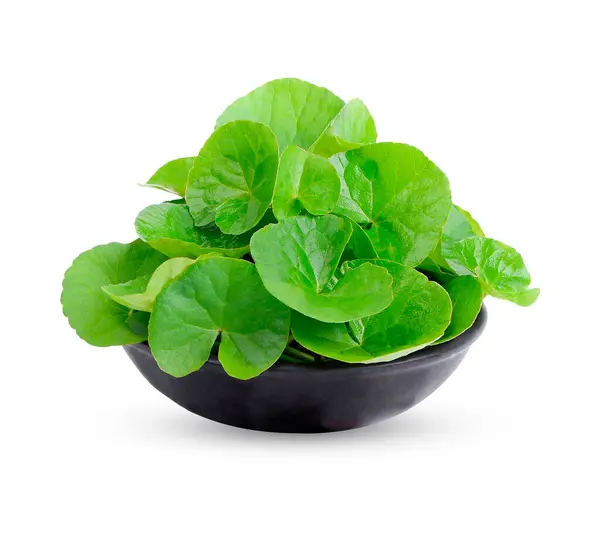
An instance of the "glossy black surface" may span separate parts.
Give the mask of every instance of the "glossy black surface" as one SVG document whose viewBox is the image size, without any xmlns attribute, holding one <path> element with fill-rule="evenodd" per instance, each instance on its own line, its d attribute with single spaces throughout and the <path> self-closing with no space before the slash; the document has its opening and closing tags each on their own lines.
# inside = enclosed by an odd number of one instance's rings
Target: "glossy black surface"
<svg viewBox="0 0 600 544">
<path fill-rule="evenodd" d="M 333 362 L 319 365 L 279 363 L 258 377 L 247 381 L 236 380 L 227 375 L 216 358 L 209 360 L 199 371 L 182 378 L 174 378 L 158 368 L 147 344 L 126 345 L 124 349 L 145 378 L 157 389 L 178 404 L 194 413 L 215 421 L 239 427 L 264 431 L 305 433 L 339 431 L 365 426 L 397 415 L 411 408 L 434 392 L 454 371 L 463 359 L 472 343 L 479 337 L 486 323 L 486 311 L 483 307 L 474 325 L 462 335 L 447 343 L 427 348 L 396 361 L 366 365 Z"/>
</svg>

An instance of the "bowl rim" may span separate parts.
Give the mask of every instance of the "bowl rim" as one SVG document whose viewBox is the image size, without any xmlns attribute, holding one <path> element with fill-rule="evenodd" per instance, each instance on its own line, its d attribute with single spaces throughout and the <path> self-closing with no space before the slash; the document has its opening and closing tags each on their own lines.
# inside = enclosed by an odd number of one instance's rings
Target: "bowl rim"
<svg viewBox="0 0 600 544">
<path fill-rule="evenodd" d="M 488 314 L 486 307 L 482 304 L 479 314 L 471 327 L 455 338 L 445 343 L 429 346 L 406 356 L 387 362 L 371 363 L 350 363 L 332 360 L 305 364 L 279 361 L 265 371 L 261 376 L 267 373 L 271 375 L 276 372 L 368 372 L 392 370 L 400 366 L 405 369 L 420 367 L 437 364 L 449 358 L 459 354 L 469 349 L 482 333 L 486 325 Z M 127 345 L 128 348 L 138 349 L 147 353 L 153 358 L 148 342 L 143 342 L 137 344 Z M 211 355 L 202 368 L 208 365 L 212 367 L 217 366 L 221 367 L 221 363 L 216 356 Z"/>
</svg>

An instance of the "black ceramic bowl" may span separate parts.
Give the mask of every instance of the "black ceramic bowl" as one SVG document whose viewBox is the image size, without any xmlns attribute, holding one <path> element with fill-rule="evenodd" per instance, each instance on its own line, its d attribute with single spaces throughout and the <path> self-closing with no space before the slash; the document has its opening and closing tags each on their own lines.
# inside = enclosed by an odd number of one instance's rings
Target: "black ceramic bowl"
<svg viewBox="0 0 600 544">
<path fill-rule="evenodd" d="M 463 359 L 472 343 L 479 337 L 486 323 L 486 311 L 483 307 L 472 328 L 448 343 L 427 348 L 392 362 L 365 365 L 336 362 L 317 364 L 279 363 L 256 378 L 246 381 L 238 380 L 227 375 L 217 359 L 213 357 L 198 371 L 181 378 L 175 378 L 163 372 L 157 365 L 146 343 L 125 346 L 124 349 L 145 378 L 159 391 L 181 406 L 196 414 L 221 423 L 254 430 L 295 433 L 306 433 L 340 431 L 365 426 L 397 415 L 411 408 L 434 392 L 454 371 Z"/>
</svg>

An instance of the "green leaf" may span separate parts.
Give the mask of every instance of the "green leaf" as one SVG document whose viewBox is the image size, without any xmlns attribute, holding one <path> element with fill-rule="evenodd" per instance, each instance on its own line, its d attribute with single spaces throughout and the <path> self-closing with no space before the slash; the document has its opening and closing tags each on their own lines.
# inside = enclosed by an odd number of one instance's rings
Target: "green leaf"
<svg viewBox="0 0 600 544">
<path fill-rule="evenodd" d="M 340 191 L 340 179 L 334 167 L 327 159 L 306 151 L 296 146 L 289 146 L 283 152 L 280 161 L 273 200 L 273 211 L 279 221 L 299 215 L 303 209 L 314 215 L 325 215 L 332 211 L 339 197 Z"/>
<path fill-rule="evenodd" d="M 453 217 L 450 217 L 454 211 L 458 211 L 466 221 L 470 228 L 468 231 L 464 228 L 464 232 L 471 232 L 476 236 L 485 237 L 483 230 L 479 224 L 468 211 L 454 204 L 452 207 L 455 210 L 451 210 L 447 223 L 450 222 L 449 229 L 452 225 Z M 447 235 L 456 237 L 455 232 L 458 233 L 458 224 L 455 231 L 452 227 L 452 232 L 448 232 Z M 462 239 L 468 236 L 463 235 L 461 239 Z"/>
<path fill-rule="evenodd" d="M 127 324 L 135 334 L 139 336 L 144 339 L 147 339 L 148 335 L 148 328 L 150 316 L 150 313 L 142 311 L 131 311 L 127 320 Z"/>
<path fill-rule="evenodd" d="M 372 262 L 386 268 L 393 278 L 393 302 L 381 313 L 347 323 L 324 323 L 294 312 L 292 318 L 292 329 L 295 339 L 306 348 L 327 357 L 350 363 L 372 363 L 389 361 L 399 358 L 429 345 L 442 336 L 450 321 L 452 308 L 450 298 L 443 288 L 434 282 L 428 281 L 426 277 L 408 266 L 388 261 L 378 260 Z M 364 261 L 355 261 L 346 264 L 347 274 L 358 267 L 364 266 Z"/>
<path fill-rule="evenodd" d="M 272 199 L 277 172 L 279 155 L 276 137 L 268 127 L 251 121 L 235 121 L 222 126 L 213 133 L 202 148 L 189 175 L 185 199 L 197 226 L 204 226 L 214 221 L 225 234 L 242 234 L 257 225 L 269 207 Z"/>
<path fill-rule="evenodd" d="M 161 189 L 181 196 L 185 195 L 188 174 L 192 167 L 195 159 L 194 157 L 189 157 L 172 160 L 161 167 L 150 179 L 145 185 Z"/>
<path fill-rule="evenodd" d="M 360 223 L 368 222 L 367 231 L 379 256 L 391 260 L 415 267 L 427 257 L 439 241 L 444 224 L 450 211 L 451 197 L 447 178 L 420 150 L 404 144 L 388 143 L 376 143 L 347 152 L 345 157 L 348 162 L 344 169 L 344 180 L 354 207 L 359 208 L 366 219 L 360 220 L 355 211 L 348 213 L 349 202 L 339 203 L 334 212 L 348 216 Z"/>
<path fill-rule="evenodd" d="M 446 342 L 458 336 L 471 327 L 478 315 L 481 309 L 484 293 L 481 285 L 473 276 L 459 276 L 446 283 L 444 287 L 448 293 L 452 302 L 452 316 L 450 324 L 444 333 L 443 337 L 435 342 L 437 344 Z"/>
<path fill-rule="evenodd" d="M 346 217 L 361 225 L 370 225 L 370 219 L 364 210 L 368 211 L 372 210 L 372 186 L 371 181 L 361 174 L 357 169 L 356 164 L 351 167 L 354 173 L 348 173 L 348 177 L 351 181 L 349 186 L 346 180 L 345 171 L 348 166 L 348 160 L 343 152 L 330 158 L 330 161 L 334 166 L 340 178 L 340 196 L 333 211 L 334 214 Z"/>
<path fill-rule="evenodd" d="M 378 256 L 368 235 L 359 225 L 348 219 L 351 223 L 353 227 L 353 232 L 345 248 L 340 261 L 342 263 L 353 260 L 362 259 L 377 259 Z"/>
<path fill-rule="evenodd" d="M 343 322 L 378 313 L 390 304 L 392 299 L 391 277 L 384 268 L 368 263 L 348 272 L 335 286 L 331 283 L 343 253 L 353 233 L 353 228 L 350 220 L 330 215 L 320 217 L 300 216 L 264 228 L 256 232 L 251 239 L 251 253 L 267 290 L 281 301 L 297 311 L 325 322 Z"/>
<path fill-rule="evenodd" d="M 211 253 L 217 253 L 232 257 L 240 257 L 249 251 L 250 232 L 239 236 L 224 234 L 214 225 L 208 225 L 200 229 L 194 225 L 193 219 L 186 205 L 170 203 L 162 203 L 149 206 L 140 212 L 136 219 L 135 225 L 138 236 L 152 247 L 170 257 L 183 257 L 194 258 Z"/>
<path fill-rule="evenodd" d="M 217 120 L 217 127 L 236 120 L 250 120 L 269 126 L 277 136 L 281 150 L 290 145 L 295 145 L 308 150 L 328 126 L 331 121 L 340 111 L 344 105 L 343 101 L 328 90 L 298 79 L 286 78 L 272 81 L 258 88 L 231 104 Z"/>
<path fill-rule="evenodd" d="M 443 229 L 441 239 L 429 257 L 440 267 L 446 270 L 452 270 L 443 255 L 444 253 L 451 252 L 451 248 L 454 243 L 469 237 L 476 236 L 483 237 L 485 236 L 482 229 L 469 212 L 453 204 Z"/>
<path fill-rule="evenodd" d="M 443 285 L 458 277 L 455 273 L 441 268 L 430 256 L 423 261 L 416 269 L 427 276 L 431 280 Z"/>
<path fill-rule="evenodd" d="M 109 346 L 136 343 L 146 339 L 145 335 L 131 323 L 132 311 L 113 301 L 101 288 L 106 285 L 124 283 L 150 274 L 167 258 L 140 240 L 129 244 L 113 243 L 97 246 L 79 255 L 65 274 L 61 299 L 64 313 L 72 327 L 82 339 L 94 346 Z"/>
<path fill-rule="evenodd" d="M 497 298 L 506 299 L 522 306 L 529 306 L 535 302 L 539 294 L 539 289 L 529 289 L 531 278 L 520 254 L 513 248 L 493 239 L 474 236 L 459 241 L 444 250 L 443 255 L 452 269 L 459 275 L 470 275 L 476 277 L 481 283 L 486 293 Z"/>
<path fill-rule="evenodd" d="M 202 259 L 189 266 L 181 276 L 171 283 L 158 295 L 150 321 L 149 332 L 149 342 L 153 354 L 162 370 L 174 376 L 184 376 L 197 370 L 206 362 L 217 337 L 221 335 L 218 357 L 227 374 L 239 379 L 249 379 L 265 371 L 277 361 L 288 342 L 290 314 L 289 309 L 268 293 L 264 287 L 254 265 L 246 261 L 220 257 Z"/>
<path fill-rule="evenodd" d="M 474 236 L 484 237 L 485 235 L 479 225 L 474 219 L 470 213 L 456 205 L 453 204 L 443 229 L 443 240 L 448 243 L 457 242 L 466 238 Z"/>
<path fill-rule="evenodd" d="M 102 287 L 103 291 L 109 295 L 115 301 L 127 307 L 145 312 L 152 312 L 155 300 L 160 291 L 174 279 L 183 273 L 195 260 L 184 257 L 169 259 L 169 260 L 161 264 L 154 272 L 151 276 L 144 276 L 128 282 L 114 285 L 110 285 Z"/>
<path fill-rule="evenodd" d="M 331 290 L 343 276 L 341 270 L 344 266 L 346 262 L 360 259 L 365 260 L 371 260 L 379 258 L 377 254 L 370 239 L 364 230 L 350 219 L 346 218 L 352 225 L 353 229 L 352 234 L 344 250 L 340 259 L 341 267 L 337 269 L 324 290 Z"/>
<path fill-rule="evenodd" d="M 338 153 L 350 150 L 376 141 L 377 133 L 374 120 L 364 103 L 359 99 L 353 99 L 348 102 L 311 147 L 310 151 L 324 157 L 330 157 Z"/>
</svg>

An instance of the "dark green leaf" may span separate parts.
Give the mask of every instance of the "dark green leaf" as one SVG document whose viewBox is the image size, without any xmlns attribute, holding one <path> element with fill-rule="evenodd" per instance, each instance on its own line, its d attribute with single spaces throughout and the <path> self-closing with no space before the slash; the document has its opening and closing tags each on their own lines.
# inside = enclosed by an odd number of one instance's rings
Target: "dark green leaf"
<svg viewBox="0 0 600 544">
<path fill-rule="evenodd" d="M 148 335 L 148 328 L 150 316 L 150 313 L 142 311 L 131 311 L 127 320 L 127 324 L 135 334 L 142 338 L 147 339 Z"/>
</svg>

